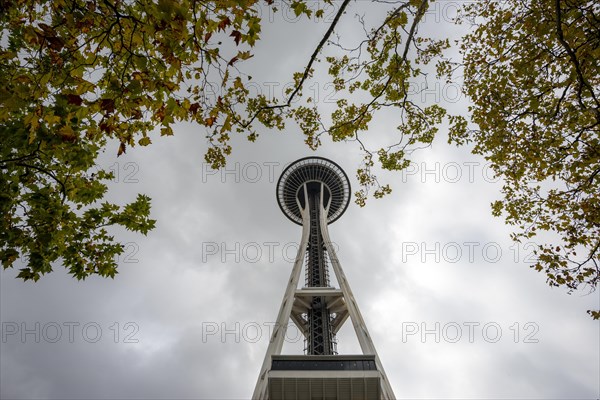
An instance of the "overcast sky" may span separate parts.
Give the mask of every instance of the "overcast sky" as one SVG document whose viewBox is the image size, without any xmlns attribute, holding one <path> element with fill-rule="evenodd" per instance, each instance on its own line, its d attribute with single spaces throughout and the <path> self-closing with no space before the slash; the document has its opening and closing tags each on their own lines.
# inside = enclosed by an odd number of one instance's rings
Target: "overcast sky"
<svg viewBox="0 0 600 400">
<path fill-rule="evenodd" d="M 362 157 L 356 144 L 325 142 L 316 154 L 307 149 L 298 128 L 290 123 L 285 132 L 263 131 L 256 144 L 234 137 L 234 152 L 225 171 L 213 171 L 203 163 L 205 132 L 190 124 L 179 124 L 172 138 L 153 137 L 153 146 L 135 149 L 116 159 L 117 144 L 101 156 L 100 165 L 119 172 L 110 188 L 109 199 L 124 204 L 142 192 L 152 197 L 152 214 L 158 225 L 147 237 L 119 231 L 117 236 L 128 243 L 115 279 L 91 278 L 78 283 L 60 266 L 35 284 L 14 279 L 20 266 L 0 273 L 2 336 L 0 358 L 0 398 L 102 399 L 157 398 L 218 399 L 248 399 L 252 393 L 302 232 L 281 213 L 274 196 L 277 179 L 287 164 L 311 154 L 330 158 L 345 169 L 356 189 L 355 170 Z M 382 174 L 382 180 L 391 184 L 394 193 L 381 200 L 370 200 L 364 209 L 351 203 L 345 214 L 329 228 L 332 240 L 397 397 L 415 399 L 547 399 L 598 398 L 600 394 L 600 325 L 584 312 L 600 306 L 599 293 L 573 293 L 546 285 L 544 275 L 531 270 L 532 243 L 513 244 L 509 238 L 510 228 L 491 216 L 490 203 L 500 197 L 501 182 L 495 182 L 483 159 L 470 154 L 469 148 L 450 148 L 444 128 L 431 148 L 416 154 L 414 166 L 406 173 Z M 289 13 L 265 18 L 263 38 L 249 67 L 261 90 L 274 89 L 280 96 L 292 73 L 302 68 L 328 25 L 322 22 L 295 23 Z M 467 103 L 453 88 L 430 82 L 433 89 L 423 96 L 423 104 L 439 102 L 456 112 L 465 111 Z M 456 39 L 459 31 L 448 28 L 447 18 L 456 3 L 440 2 L 427 16 L 427 30 Z M 374 144 L 392 137 L 397 121 L 383 114 L 368 131 Z M 349 322 L 338 335 L 338 351 L 344 355 L 361 352 Z M 325 79 L 310 82 L 325 110 L 335 95 Z M 339 31 L 349 36 L 356 27 L 355 15 L 366 3 L 352 4 Z M 304 344 L 292 326 L 283 352 L 300 354 Z"/>
</svg>

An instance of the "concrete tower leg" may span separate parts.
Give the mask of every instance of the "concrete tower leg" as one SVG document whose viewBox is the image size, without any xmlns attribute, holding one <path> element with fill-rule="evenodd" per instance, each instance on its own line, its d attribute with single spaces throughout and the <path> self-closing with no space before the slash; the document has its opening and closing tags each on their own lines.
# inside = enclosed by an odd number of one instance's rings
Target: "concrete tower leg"
<svg viewBox="0 0 600 400">
<path fill-rule="evenodd" d="M 252 398 L 256 400 L 267 398 L 267 378 L 266 374 L 270 368 L 271 364 L 271 356 L 281 354 L 288 323 L 290 322 L 291 311 L 294 303 L 295 295 L 302 269 L 305 253 L 309 238 L 310 228 L 310 219 L 308 207 L 301 209 L 303 224 L 303 228 L 301 240 L 295 261 L 279 311 L 276 323 L 265 356 L 254 392 Z"/>
</svg>

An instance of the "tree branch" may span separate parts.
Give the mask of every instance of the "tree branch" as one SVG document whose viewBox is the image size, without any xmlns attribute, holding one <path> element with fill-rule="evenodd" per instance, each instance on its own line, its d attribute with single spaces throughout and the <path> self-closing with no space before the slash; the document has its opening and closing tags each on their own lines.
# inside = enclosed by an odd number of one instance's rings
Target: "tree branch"
<svg viewBox="0 0 600 400">
<path fill-rule="evenodd" d="M 64 203 L 66 196 L 66 188 L 64 182 L 57 178 L 54 174 L 47 170 L 34 165 L 27 164 L 20 162 L 18 162 L 14 164 L 20 166 L 27 168 L 32 168 L 49 176 L 54 179 L 57 183 L 59 183 L 61 187 L 62 197 L 62 202 Z"/>
<path fill-rule="evenodd" d="M 255 112 L 255 113 L 246 124 L 242 124 L 243 129 L 251 125 L 254 120 L 264 111 L 270 109 L 278 109 L 285 108 L 290 106 L 294 98 L 300 90 L 308 77 L 313 64 L 319 53 L 330 37 L 350 1 L 351 0 L 344 0 L 332 22 L 327 31 L 311 56 L 307 65 L 304 70 L 302 77 L 291 94 L 288 98 L 286 103 L 282 105 L 273 105 L 262 107 Z"/>
<path fill-rule="evenodd" d="M 593 89 L 583 75 L 579 61 L 575 53 L 567 42 L 566 42 L 562 28 L 562 12 L 560 4 L 560 0 L 555 0 L 556 22 L 556 27 L 558 39 L 561 44 L 565 49 L 569 56 L 575 68 L 580 86 L 578 92 L 579 101 L 582 107 L 586 108 L 581 99 L 581 92 L 583 87 L 587 88 L 597 106 L 596 113 L 597 118 L 600 120 L 600 102 L 596 97 Z"/>
</svg>

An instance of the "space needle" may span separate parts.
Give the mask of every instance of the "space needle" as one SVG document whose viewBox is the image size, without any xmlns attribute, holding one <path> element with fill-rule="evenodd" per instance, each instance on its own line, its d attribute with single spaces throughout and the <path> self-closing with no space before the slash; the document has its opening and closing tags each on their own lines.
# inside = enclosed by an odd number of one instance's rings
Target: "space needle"
<svg viewBox="0 0 600 400">
<path fill-rule="evenodd" d="M 256 400 L 360 399 L 387 400 L 396 399 L 393 392 L 355 299 L 330 240 L 328 225 L 340 218 L 349 205 L 351 191 L 349 179 L 341 167 L 332 161 L 321 157 L 307 157 L 298 160 L 286 168 L 282 173 L 277 184 L 276 195 L 279 206 L 284 214 L 293 222 L 302 226 L 302 235 L 298 251 L 259 375 L 252 398 Z M 338 354 L 336 335 L 349 317 L 363 354 L 346 355 Z M 290 320 L 296 325 L 305 338 L 305 355 L 281 355 L 286 330 Z M 330 285 L 330 267 L 333 271 L 339 288 Z M 305 276 L 303 287 L 298 288 L 302 270 Z"/>
</svg>

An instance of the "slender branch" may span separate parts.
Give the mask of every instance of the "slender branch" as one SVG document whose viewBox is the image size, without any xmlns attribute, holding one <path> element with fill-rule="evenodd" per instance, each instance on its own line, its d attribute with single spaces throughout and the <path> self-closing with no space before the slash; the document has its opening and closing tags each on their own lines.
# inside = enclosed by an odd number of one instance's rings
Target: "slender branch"
<svg viewBox="0 0 600 400">
<path fill-rule="evenodd" d="M 580 86 L 578 95 L 580 104 L 585 108 L 585 106 L 581 99 L 581 92 L 583 87 L 587 88 L 597 107 L 596 114 L 598 119 L 600 119 L 600 103 L 596 96 L 592 87 L 583 75 L 579 61 L 576 55 L 564 38 L 564 33 L 562 29 L 562 12 L 560 4 L 560 0 L 555 0 L 556 17 L 556 27 L 558 39 L 561 44 L 565 49 L 569 56 L 575 68 Z"/>
<path fill-rule="evenodd" d="M 288 98 L 286 103 L 281 105 L 273 105 L 262 107 L 255 112 L 248 122 L 242 125 L 243 129 L 251 125 L 254 120 L 264 111 L 271 109 L 279 109 L 289 107 L 297 94 L 310 74 L 311 68 L 319 53 L 330 37 L 350 1 L 351 0 L 344 0 L 330 26 L 311 56 L 309 61 L 304 70 L 302 77 L 291 94 Z"/>
<path fill-rule="evenodd" d="M 350 123 L 354 124 L 358 121 L 362 120 L 372 107 L 387 90 L 394 76 L 390 73 L 386 81 L 381 89 L 355 118 L 350 121 L 346 121 L 339 125 L 333 127 L 330 129 L 337 129 Z M 411 42 L 413 42 L 417 27 L 425 13 L 426 8 L 428 4 L 428 0 L 422 0 L 414 19 L 409 33 L 401 60 L 404 64 L 406 61 Z M 405 91 L 405 101 L 407 94 Z"/>
<path fill-rule="evenodd" d="M 15 165 L 21 166 L 27 168 L 32 168 L 49 176 L 54 179 L 57 183 L 59 183 L 61 187 L 62 197 L 62 202 L 64 203 L 66 196 L 66 188 L 64 183 L 53 174 L 47 170 L 34 165 L 27 164 L 20 162 L 15 163 Z"/>
<path fill-rule="evenodd" d="M 322 48 L 328 40 L 335 28 L 350 0 L 345 0 L 341 6 L 332 23 L 311 56 L 309 62 L 305 68 L 303 75 L 299 83 L 288 99 L 287 104 L 289 106 L 294 98 L 301 88 L 305 81 L 308 77 L 313 64 Z"/>
</svg>

